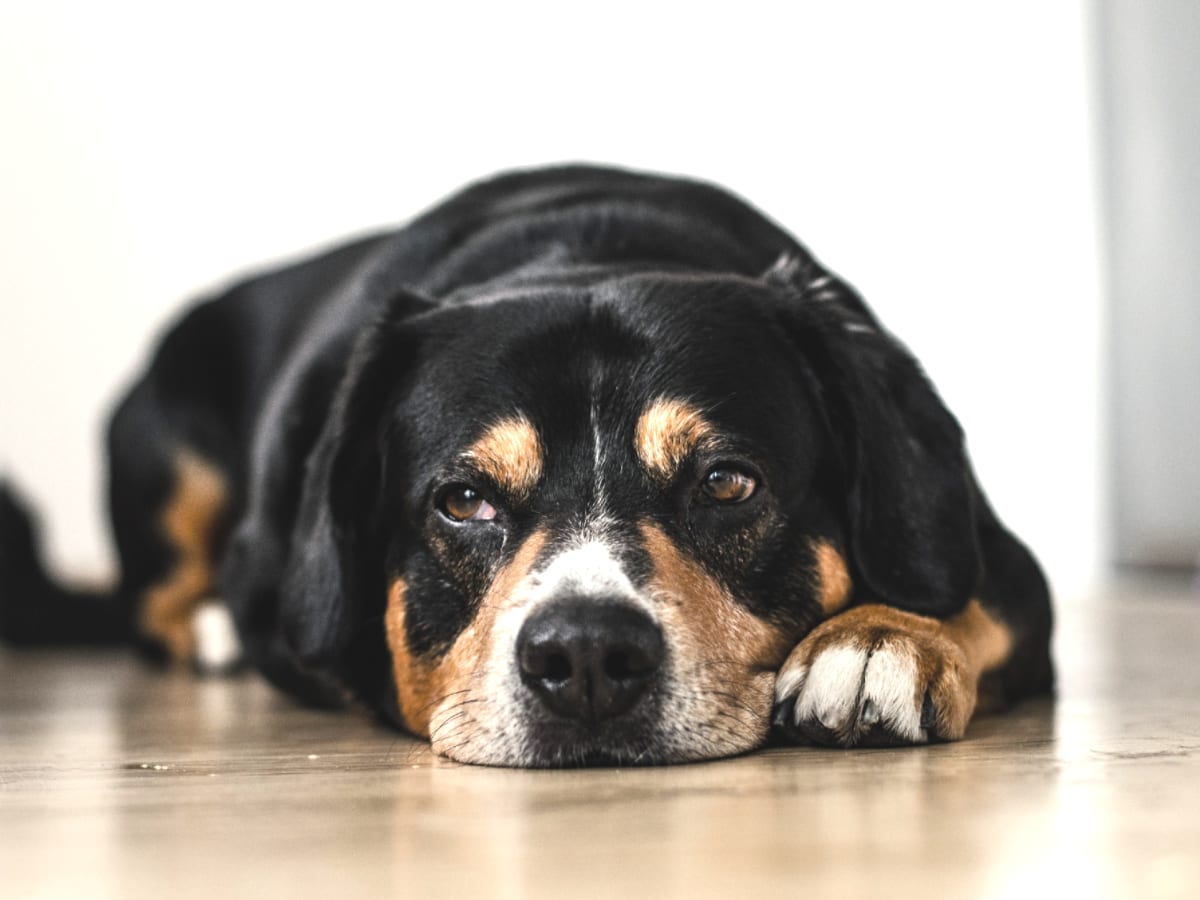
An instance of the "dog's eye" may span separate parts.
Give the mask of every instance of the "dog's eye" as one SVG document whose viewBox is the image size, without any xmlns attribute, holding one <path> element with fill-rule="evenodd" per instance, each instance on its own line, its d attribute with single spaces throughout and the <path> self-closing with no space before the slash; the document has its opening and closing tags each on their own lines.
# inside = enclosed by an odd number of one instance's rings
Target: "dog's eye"
<svg viewBox="0 0 1200 900">
<path fill-rule="evenodd" d="M 446 516 L 455 521 L 490 521 L 496 517 L 496 509 L 476 491 L 465 485 L 451 487 L 443 496 L 440 503 L 441 510 Z"/>
<path fill-rule="evenodd" d="M 747 499 L 754 493 L 757 483 L 753 477 L 746 473 L 730 467 L 719 467 L 710 471 L 704 478 L 700 488 L 711 498 L 721 503 L 738 503 Z"/>
</svg>

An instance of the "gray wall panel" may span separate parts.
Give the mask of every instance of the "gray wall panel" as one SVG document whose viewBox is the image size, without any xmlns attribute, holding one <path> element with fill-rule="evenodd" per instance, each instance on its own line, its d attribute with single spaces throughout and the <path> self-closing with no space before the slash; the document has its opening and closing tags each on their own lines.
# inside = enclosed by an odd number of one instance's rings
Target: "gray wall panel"
<svg viewBox="0 0 1200 900">
<path fill-rule="evenodd" d="M 1200 3 L 1195 0 L 1099 0 L 1097 21 L 1104 128 L 1108 272 L 1111 306 L 1114 550 L 1117 562 L 1142 565 L 1192 565 L 1200 554 Z"/>
</svg>

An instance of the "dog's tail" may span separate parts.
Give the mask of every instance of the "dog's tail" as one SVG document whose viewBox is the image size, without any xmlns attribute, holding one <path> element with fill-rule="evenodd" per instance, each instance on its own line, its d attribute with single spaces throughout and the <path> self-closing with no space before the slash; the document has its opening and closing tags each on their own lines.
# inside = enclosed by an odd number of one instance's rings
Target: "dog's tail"
<svg viewBox="0 0 1200 900">
<path fill-rule="evenodd" d="M 48 572 L 43 562 L 35 520 L 28 508 L 20 501 L 9 483 L 0 479 L 0 640 L 16 645 L 87 645 L 125 643 L 133 639 L 133 632 L 128 614 L 114 592 L 71 589 L 59 583 Z"/>
</svg>

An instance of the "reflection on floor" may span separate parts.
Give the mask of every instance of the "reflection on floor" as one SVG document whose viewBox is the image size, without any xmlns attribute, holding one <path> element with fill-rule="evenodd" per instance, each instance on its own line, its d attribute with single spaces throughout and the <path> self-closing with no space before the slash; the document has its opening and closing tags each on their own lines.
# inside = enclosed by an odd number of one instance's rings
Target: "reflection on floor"
<svg viewBox="0 0 1200 900">
<path fill-rule="evenodd" d="M 250 676 L 223 682 L 149 672 L 120 654 L 61 655 L 0 652 L 0 868 L 4 897 L 107 897 L 554 896 L 885 897 L 1196 896 L 1200 857 L 1200 599 L 1184 586 L 1120 589 L 1059 607 L 1060 698 L 1027 704 L 1006 716 L 978 720 L 959 744 L 901 750 L 777 749 L 723 762 L 660 769 L 533 772 L 463 767 L 432 758 L 425 746 L 352 714 L 324 714 L 297 708 Z"/>
</svg>

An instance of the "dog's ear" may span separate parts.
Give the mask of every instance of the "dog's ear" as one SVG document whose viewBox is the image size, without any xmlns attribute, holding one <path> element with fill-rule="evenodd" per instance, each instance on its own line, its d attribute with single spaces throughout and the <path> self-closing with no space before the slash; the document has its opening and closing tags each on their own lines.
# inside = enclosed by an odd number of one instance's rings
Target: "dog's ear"
<svg viewBox="0 0 1200 900">
<path fill-rule="evenodd" d="M 852 567 L 875 599 L 915 612 L 945 617 L 961 608 L 978 585 L 981 563 L 974 519 L 975 496 L 962 431 L 911 354 L 886 332 L 850 287 L 808 262 L 790 271 L 778 265 L 766 280 L 786 287 L 787 325 L 801 351 L 806 373 L 842 465 L 847 491 L 846 516 Z"/>
<path fill-rule="evenodd" d="M 290 553 L 282 581 L 277 622 L 291 654 L 305 671 L 328 674 L 352 688 L 371 680 L 362 671 L 359 678 L 347 671 L 373 665 L 372 657 L 383 652 L 382 628 L 377 642 L 361 627 L 366 620 L 382 614 L 385 593 L 380 494 L 388 406 L 411 377 L 417 341 L 403 323 L 414 314 L 428 308 L 428 302 L 407 295 L 393 302 L 387 315 L 359 336 L 315 445 L 308 456 L 299 506 L 290 541 Z"/>
</svg>

